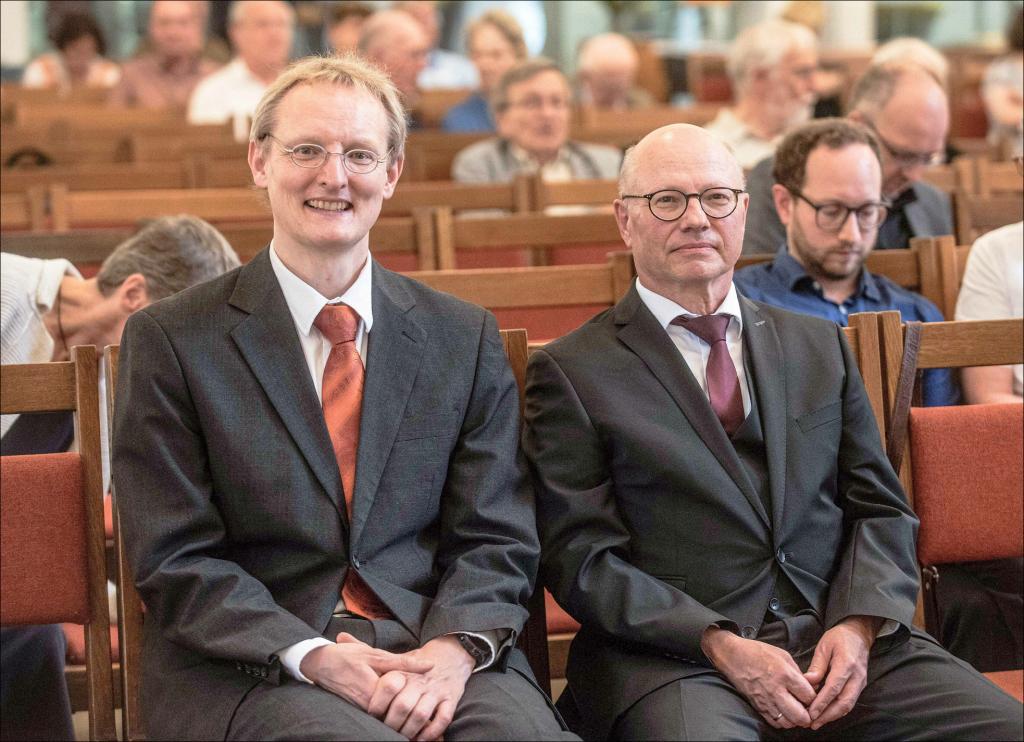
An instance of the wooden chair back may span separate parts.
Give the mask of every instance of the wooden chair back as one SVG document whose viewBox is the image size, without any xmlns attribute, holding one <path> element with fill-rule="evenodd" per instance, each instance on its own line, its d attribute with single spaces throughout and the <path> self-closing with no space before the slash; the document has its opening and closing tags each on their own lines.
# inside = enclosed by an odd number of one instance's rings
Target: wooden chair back
<svg viewBox="0 0 1024 742">
<path fill-rule="evenodd" d="M 721 103 L 702 103 L 687 107 L 656 106 L 631 110 L 625 116 L 622 111 L 588 108 L 581 109 L 571 135 L 574 140 L 601 143 L 622 148 L 634 144 L 649 132 L 666 125 L 678 123 L 705 125 L 716 117 L 721 107 Z"/>
<path fill-rule="evenodd" d="M 433 181 L 405 181 L 404 177 L 399 183 L 392 198 L 384 201 L 381 214 L 385 216 L 411 215 L 417 207 L 448 207 L 454 212 L 477 210 L 500 210 L 504 212 L 528 211 L 532 208 L 531 195 L 532 180 L 526 176 L 520 176 L 509 183 L 483 184 L 458 182 L 449 180 Z"/>
<path fill-rule="evenodd" d="M 987 158 L 979 158 L 976 162 L 976 186 L 974 193 L 982 197 L 987 197 L 1007 195 L 1020 195 L 1024 190 L 1024 181 L 1014 162 L 1010 161 L 997 162 Z"/>
<path fill-rule="evenodd" d="M 545 609 L 544 590 L 538 585 L 528 604 L 529 618 L 518 640 L 518 645 L 526 655 L 538 683 L 544 691 L 550 695 L 550 670 L 548 656 L 548 642 Z M 526 369 L 528 354 L 527 330 L 521 329 L 500 330 L 506 354 L 518 387 L 520 418 L 524 411 Z"/>
<path fill-rule="evenodd" d="M 142 627 L 144 615 L 141 599 L 135 587 L 125 548 L 120 535 L 120 521 L 116 491 L 111 484 L 113 521 L 113 544 L 116 569 L 115 580 L 117 588 L 117 607 L 120 650 L 120 667 L 122 736 L 127 742 L 145 739 L 141 718 L 140 701 L 140 681 L 142 645 Z M 119 355 L 119 344 L 104 348 L 107 397 L 107 409 L 108 431 L 113 429 Z"/>
<path fill-rule="evenodd" d="M 405 149 L 406 156 L 402 178 L 406 181 L 430 181 L 449 180 L 451 176 L 451 165 L 457 153 L 471 144 L 494 135 L 487 133 L 455 133 L 439 131 L 428 131 L 416 130 L 408 136 Z"/>
<path fill-rule="evenodd" d="M 27 193 L 30 188 L 37 186 L 45 188 L 55 185 L 62 185 L 72 191 L 109 190 L 180 189 L 194 186 L 186 168 L 178 163 L 154 169 L 138 163 L 87 163 L 21 170 L 7 169 L 0 171 L 0 187 L 4 194 Z"/>
<path fill-rule="evenodd" d="M 445 116 L 450 109 L 460 103 L 472 94 L 473 90 L 469 88 L 443 88 L 423 90 L 419 100 L 414 108 L 414 114 L 423 128 L 439 128 Z"/>
<path fill-rule="evenodd" d="M 956 223 L 956 239 L 959 244 L 972 244 L 980 235 L 999 227 L 1024 220 L 1024 191 L 987 196 L 973 195 L 959 190 L 954 199 Z"/>
<path fill-rule="evenodd" d="M 551 207 L 568 206 L 587 206 L 604 207 L 610 212 L 612 203 L 618 196 L 618 185 L 616 180 L 578 180 L 561 183 L 550 183 L 535 175 L 530 177 L 531 207 L 533 211 L 542 212 Z"/>
<path fill-rule="evenodd" d="M 631 255 L 626 252 L 610 253 L 605 264 L 565 266 L 444 270 L 408 273 L 408 275 L 434 288 L 494 311 L 501 327 L 525 327 L 535 339 L 551 339 L 574 329 L 595 314 L 612 306 L 627 292 L 634 275 Z"/>
<path fill-rule="evenodd" d="M 0 621 L 4 626 L 69 622 L 85 626 L 86 674 L 90 739 L 116 740 L 107 595 L 96 348 L 89 346 L 73 347 L 70 361 L 0 366 L 0 414 L 15 414 L 72 411 L 78 452 L 29 456 L 2 456 L 4 486 L 0 489 L 3 569 L 0 575 L 4 599 L 0 607 Z"/>
<path fill-rule="evenodd" d="M 11 193 L 3 192 L 0 196 L 0 231 L 5 233 L 29 230 L 35 230 L 44 228 L 47 220 L 46 211 L 47 194 L 43 186 L 32 186 L 22 193 L 15 192 Z"/>
<path fill-rule="evenodd" d="M 530 249 L 532 253 L 532 265 L 547 264 L 549 249 L 558 248 L 600 246 L 600 255 L 623 247 L 614 215 L 609 213 L 566 214 L 554 215 L 533 212 L 490 216 L 454 215 L 449 207 L 440 207 L 434 211 L 438 264 L 442 270 L 454 269 L 458 261 L 457 254 L 459 250 L 491 250 Z"/>
</svg>

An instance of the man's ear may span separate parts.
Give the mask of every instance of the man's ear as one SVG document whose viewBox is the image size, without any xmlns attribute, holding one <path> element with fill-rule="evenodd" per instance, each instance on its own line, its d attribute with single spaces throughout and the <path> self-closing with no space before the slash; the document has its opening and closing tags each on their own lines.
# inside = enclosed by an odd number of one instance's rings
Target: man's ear
<svg viewBox="0 0 1024 742">
<path fill-rule="evenodd" d="M 248 148 L 248 161 L 252 175 L 254 184 L 260 188 L 266 188 L 268 179 L 266 169 L 267 159 L 264 152 L 264 146 L 258 142 L 250 141 Z"/>
<path fill-rule="evenodd" d="M 772 185 L 772 196 L 778 216 L 783 225 L 788 227 L 792 218 L 792 212 L 794 205 L 793 197 L 789 190 L 779 184 Z"/>
<path fill-rule="evenodd" d="M 631 242 L 630 234 L 631 224 L 628 210 L 626 202 L 622 199 L 617 198 L 613 203 L 613 209 L 620 235 L 624 243 L 630 248 Z"/>
<path fill-rule="evenodd" d="M 404 167 L 404 154 L 396 159 L 386 166 L 386 181 L 384 186 L 383 195 L 385 199 L 390 198 L 393 194 Z"/>
<path fill-rule="evenodd" d="M 146 306 L 150 303 L 146 278 L 140 273 L 133 273 L 127 277 L 115 291 L 115 295 L 119 306 L 125 316 L 129 315 Z"/>
</svg>

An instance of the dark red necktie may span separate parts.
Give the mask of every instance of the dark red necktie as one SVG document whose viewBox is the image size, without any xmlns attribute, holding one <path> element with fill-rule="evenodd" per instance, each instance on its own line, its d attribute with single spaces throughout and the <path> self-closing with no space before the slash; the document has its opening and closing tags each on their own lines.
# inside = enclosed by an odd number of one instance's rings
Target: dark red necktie
<svg viewBox="0 0 1024 742">
<path fill-rule="evenodd" d="M 322 382 L 322 405 L 325 419 L 341 475 L 347 512 L 351 524 L 363 389 L 364 369 L 355 341 L 359 317 L 351 307 L 341 304 L 325 305 L 313 323 L 332 345 L 325 367 Z M 355 571 L 351 568 L 347 570 L 342 590 L 342 598 L 348 611 L 370 618 L 388 618 L 391 614 Z"/>
<path fill-rule="evenodd" d="M 687 329 L 709 345 L 710 349 L 706 370 L 707 387 L 711 405 L 728 435 L 732 436 L 742 423 L 744 418 L 742 397 L 737 372 L 726 343 L 726 331 L 731 315 L 717 314 L 691 317 L 679 316 L 671 322 Z"/>
</svg>

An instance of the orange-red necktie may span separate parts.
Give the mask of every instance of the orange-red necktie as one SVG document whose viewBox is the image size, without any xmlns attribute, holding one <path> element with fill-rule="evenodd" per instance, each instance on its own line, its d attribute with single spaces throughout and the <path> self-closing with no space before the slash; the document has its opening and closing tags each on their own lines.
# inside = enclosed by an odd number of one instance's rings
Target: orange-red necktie
<svg viewBox="0 0 1024 742">
<path fill-rule="evenodd" d="M 364 376 L 364 369 L 355 341 L 359 318 L 351 307 L 341 304 L 327 304 L 319 314 L 313 323 L 332 345 L 325 367 L 322 382 L 322 408 L 341 476 L 347 512 L 351 524 Z M 391 614 L 353 569 L 348 568 L 341 593 L 347 611 L 371 618 L 388 618 Z"/>
</svg>

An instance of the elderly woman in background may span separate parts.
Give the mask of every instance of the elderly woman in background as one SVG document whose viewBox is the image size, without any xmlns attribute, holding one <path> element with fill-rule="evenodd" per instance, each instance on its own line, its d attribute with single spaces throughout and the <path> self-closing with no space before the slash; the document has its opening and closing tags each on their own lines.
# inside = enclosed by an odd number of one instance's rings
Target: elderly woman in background
<svg viewBox="0 0 1024 742">
<path fill-rule="evenodd" d="M 569 140 L 572 94 L 565 75 L 554 62 L 543 58 L 535 58 L 520 63 L 503 75 L 492 95 L 491 101 L 499 136 L 475 143 L 459 152 L 452 164 L 452 179 L 461 182 L 495 183 L 511 181 L 517 174 L 538 172 L 546 182 L 562 182 L 580 179 L 609 179 L 617 177 L 622 154 L 615 148 Z"/>
<path fill-rule="evenodd" d="M 466 40 L 470 58 L 479 73 L 480 89 L 458 105 L 449 110 L 442 123 L 443 130 L 453 132 L 495 131 L 495 124 L 490 108 L 488 98 L 503 75 L 517 63 L 527 58 L 527 50 L 521 27 L 511 15 L 501 10 L 491 10 L 474 19 L 466 28 Z"/>
<path fill-rule="evenodd" d="M 989 121 L 989 141 L 994 145 L 1005 149 L 1004 155 L 1019 156 L 1024 153 L 1024 10 L 1018 10 L 1007 32 L 1008 53 L 990 64 L 985 73 L 982 90 L 983 97 Z"/>
<path fill-rule="evenodd" d="M 95 20 L 88 14 L 69 14 L 62 19 L 53 36 L 53 41 L 56 51 L 39 56 L 26 67 L 22 81 L 24 87 L 54 89 L 64 96 L 74 88 L 87 87 L 110 88 L 117 84 L 121 75 L 119 66 L 104 57 L 106 47 L 103 35 Z"/>
</svg>

